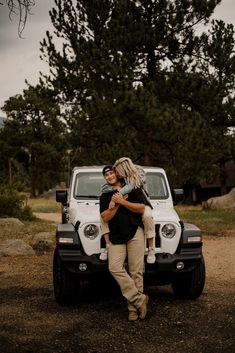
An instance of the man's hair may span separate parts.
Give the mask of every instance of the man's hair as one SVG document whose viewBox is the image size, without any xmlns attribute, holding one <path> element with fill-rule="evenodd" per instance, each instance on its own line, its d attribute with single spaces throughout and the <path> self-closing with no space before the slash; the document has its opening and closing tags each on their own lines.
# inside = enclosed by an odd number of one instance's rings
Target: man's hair
<svg viewBox="0 0 235 353">
<path fill-rule="evenodd" d="M 130 158 L 126 157 L 122 157 L 115 162 L 113 166 L 118 174 L 125 179 L 125 182 L 135 188 L 141 187 L 142 185 L 142 181 L 140 175 L 140 167 L 134 164 Z"/>
</svg>

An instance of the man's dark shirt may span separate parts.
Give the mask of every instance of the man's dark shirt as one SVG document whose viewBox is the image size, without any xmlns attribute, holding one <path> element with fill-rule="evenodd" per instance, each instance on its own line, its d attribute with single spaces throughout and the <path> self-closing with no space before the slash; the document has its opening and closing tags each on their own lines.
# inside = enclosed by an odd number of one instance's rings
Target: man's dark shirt
<svg viewBox="0 0 235 353">
<path fill-rule="evenodd" d="M 110 233 L 109 234 L 111 243 L 116 244 L 122 244 L 128 241 L 133 238 L 139 226 L 143 228 L 142 214 L 133 212 L 124 207 L 125 206 L 120 205 L 116 213 L 112 219 L 108 222 L 109 226 Z M 135 203 L 140 203 L 145 204 L 144 196 L 141 189 L 133 189 L 128 195 L 127 201 Z M 115 192 L 108 192 L 102 194 L 100 198 L 100 213 L 101 213 L 108 209 L 110 201 L 112 197 Z"/>
</svg>

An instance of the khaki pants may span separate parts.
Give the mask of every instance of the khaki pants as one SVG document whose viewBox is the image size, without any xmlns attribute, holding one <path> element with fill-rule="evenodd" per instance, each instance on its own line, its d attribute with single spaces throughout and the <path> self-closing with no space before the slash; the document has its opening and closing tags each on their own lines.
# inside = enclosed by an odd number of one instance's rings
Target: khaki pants
<svg viewBox="0 0 235 353">
<path fill-rule="evenodd" d="M 138 227 L 137 231 L 135 235 L 131 240 L 126 243 L 122 244 L 114 244 L 110 243 L 109 250 L 109 270 L 112 275 L 118 283 L 120 287 L 123 296 L 127 299 L 128 303 L 128 311 L 136 311 L 141 305 L 145 297 L 143 294 L 143 267 L 144 263 L 145 243 L 145 239 L 142 228 Z M 127 256 L 128 260 L 128 273 L 125 268 L 124 263 Z"/>
</svg>

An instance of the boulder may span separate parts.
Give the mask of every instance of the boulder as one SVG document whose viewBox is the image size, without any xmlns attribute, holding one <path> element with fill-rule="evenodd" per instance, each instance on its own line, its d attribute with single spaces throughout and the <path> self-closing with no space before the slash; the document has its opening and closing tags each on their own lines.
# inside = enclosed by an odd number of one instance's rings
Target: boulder
<svg viewBox="0 0 235 353">
<path fill-rule="evenodd" d="M 218 197 L 213 197 L 204 202 L 202 206 L 203 206 L 204 209 L 231 209 L 235 208 L 235 188 L 233 188 L 229 193 Z"/>
<path fill-rule="evenodd" d="M 22 240 L 20 239 L 6 239 L 8 240 L 1 241 L 0 244 L 0 256 L 10 256 L 29 255 L 35 255 L 35 252 L 31 246 Z"/>
<path fill-rule="evenodd" d="M 55 236 L 54 232 L 42 232 L 35 234 L 34 237 L 32 244 L 33 249 L 35 250 L 37 254 L 41 254 L 45 253 L 49 251 L 54 247 L 55 243 Z"/>
<path fill-rule="evenodd" d="M 13 225 L 22 226 L 24 225 L 19 219 L 15 218 L 0 218 L 0 225 Z"/>
<path fill-rule="evenodd" d="M 41 232 L 36 234 L 35 234 L 33 238 L 33 245 L 38 243 L 40 242 L 44 242 L 49 244 L 50 245 L 54 245 L 55 243 L 55 233 L 53 232 Z"/>
</svg>

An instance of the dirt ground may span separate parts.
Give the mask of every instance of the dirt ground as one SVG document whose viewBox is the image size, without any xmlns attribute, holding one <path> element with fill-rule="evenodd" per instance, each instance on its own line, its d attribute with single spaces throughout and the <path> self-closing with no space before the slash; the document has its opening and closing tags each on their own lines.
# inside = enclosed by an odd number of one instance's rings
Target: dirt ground
<svg viewBox="0 0 235 353">
<path fill-rule="evenodd" d="M 206 285 L 202 295 L 197 301 L 183 301 L 175 299 L 169 286 L 158 287 L 146 286 L 146 292 L 150 297 L 149 311 L 146 320 L 132 323 L 128 322 L 125 302 L 120 293 L 101 288 L 85 289 L 79 306 L 61 307 L 54 301 L 52 282 L 52 264 L 53 252 L 38 256 L 23 257 L 21 256 L 13 258 L 5 257 L 0 258 L 0 353 L 108 353 L 112 352 L 149 353 L 235 353 L 234 325 L 235 313 L 235 235 L 221 238 L 204 237 L 204 251 L 207 273 Z"/>
</svg>

